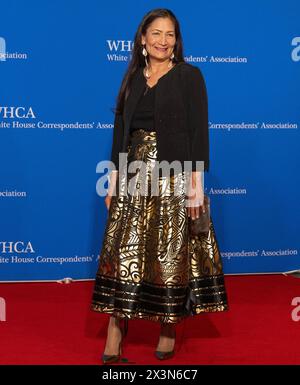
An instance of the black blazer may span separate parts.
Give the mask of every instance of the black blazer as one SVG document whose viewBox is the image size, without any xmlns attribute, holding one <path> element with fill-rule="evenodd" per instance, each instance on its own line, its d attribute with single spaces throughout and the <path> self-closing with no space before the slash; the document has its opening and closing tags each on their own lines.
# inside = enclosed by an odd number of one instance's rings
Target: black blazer
<svg viewBox="0 0 300 385">
<path fill-rule="evenodd" d="M 170 70 L 158 80 L 156 87 L 154 118 L 157 143 L 157 159 L 159 162 L 165 160 L 171 162 L 178 159 L 184 167 L 184 161 L 192 161 L 192 170 L 195 170 L 195 161 L 204 161 L 204 170 L 209 171 L 209 146 L 207 93 L 204 78 L 199 68 L 188 63 L 183 62 L 178 64 Z M 131 91 L 124 105 L 123 114 L 115 114 L 113 140 L 111 154 L 111 161 L 114 163 L 117 170 L 119 169 L 119 152 L 126 152 L 129 141 L 129 133 L 130 125 L 135 109 L 144 89 L 146 80 L 143 74 L 143 69 L 141 66 L 134 76 L 131 85 Z"/>
</svg>

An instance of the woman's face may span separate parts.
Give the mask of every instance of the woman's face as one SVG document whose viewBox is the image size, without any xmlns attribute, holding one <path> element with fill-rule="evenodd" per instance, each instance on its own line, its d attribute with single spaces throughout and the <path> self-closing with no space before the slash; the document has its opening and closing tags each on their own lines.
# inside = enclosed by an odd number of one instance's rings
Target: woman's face
<svg viewBox="0 0 300 385">
<path fill-rule="evenodd" d="M 159 17 L 157 18 L 149 25 L 145 35 L 146 36 L 142 35 L 142 45 L 146 44 L 146 49 L 150 57 L 150 58 L 162 61 L 168 60 L 173 51 L 176 42 L 175 31 L 174 25 L 171 19 Z"/>
</svg>

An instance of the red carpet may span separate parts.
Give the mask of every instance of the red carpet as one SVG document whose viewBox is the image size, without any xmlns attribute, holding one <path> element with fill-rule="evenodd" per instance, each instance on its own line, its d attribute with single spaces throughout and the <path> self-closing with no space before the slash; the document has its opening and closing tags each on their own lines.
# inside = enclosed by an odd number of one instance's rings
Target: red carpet
<svg viewBox="0 0 300 385">
<path fill-rule="evenodd" d="M 300 297 L 300 279 L 289 276 L 277 275 L 259 275 L 257 276 L 226 276 L 226 280 L 230 310 L 223 313 L 198 315 L 183 322 L 177 327 L 177 352 L 175 357 L 163 363 L 171 364 L 300 364 L 300 323 L 292 320 L 291 312 L 295 308 L 291 305 L 293 297 Z M 6 322 L 0 322 L 0 364 L 101 364 L 100 357 L 104 346 L 108 316 L 90 311 L 89 304 L 94 282 L 76 282 L 71 284 L 37 283 L 0 284 L 0 296 L 6 300 Z M 125 358 L 131 363 L 140 364 L 159 364 L 153 354 L 158 339 L 159 325 L 155 323 L 141 320 L 131 320 L 129 324 L 129 329 L 123 349 Z"/>
</svg>

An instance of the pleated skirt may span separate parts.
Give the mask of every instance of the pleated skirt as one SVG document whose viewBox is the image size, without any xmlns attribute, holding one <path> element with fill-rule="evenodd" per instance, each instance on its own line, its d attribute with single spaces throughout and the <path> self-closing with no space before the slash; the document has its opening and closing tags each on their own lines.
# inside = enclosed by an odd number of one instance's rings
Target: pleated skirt
<svg viewBox="0 0 300 385">
<path fill-rule="evenodd" d="M 132 132 L 127 150 L 128 164 L 135 160 L 142 160 L 147 167 L 146 172 L 139 168 L 132 172 L 128 167 L 123 175 L 119 171 L 116 193 L 112 198 L 109 210 L 92 297 L 92 310 L 113 315 L 122 318 L 126 317 L 130 319 L 139 318 L 158 322 L 177 323 L 189 316 L 193 316 L 205 312 L 220 312 L 228 309 L 228 304 L 221 257 L 211 216 L 209 233 L 198 236 L 190 236 L 188 225 L 188 217 L 184 185 L 186 176 L 185 172 L 167 177 L 159 176 L 155 182 L 157 189 L 153 189 L 153 165 L 157 157 L 157 149 L 156 132 L 139 129 Z M 130 193 L 124 194 L 124 188 L 130 186 Z"/>
</svg>

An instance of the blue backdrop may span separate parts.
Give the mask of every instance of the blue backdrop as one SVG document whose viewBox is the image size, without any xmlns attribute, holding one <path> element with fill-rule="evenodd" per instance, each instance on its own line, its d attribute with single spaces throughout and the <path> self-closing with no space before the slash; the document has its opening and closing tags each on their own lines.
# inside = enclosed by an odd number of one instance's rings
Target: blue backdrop
<svg viewBox="0 0 300 385">
<path fill-rule="evenodd" d="M 100 175 L 96 170 L 98 162 L 110 156 L 114 116 L 112 112 L 119 87 L 130 57 L 134 33 L 144 14 L 152 8 L 163 7 L 170 8 L 180 21 L 184 42 L 185 61 L 200 67 L 205 78 L 208 92 L 210 135 L 210 169 L 205 178 L 206 192 L 211 198 L 213 220 L 223 260 L 225 273 L 247 273 L 280 272 L 299 269 L 299 210 L 300 34 L 299 24 L 300 4 L 299 0 L 191 1 L 114 1 L 106 3 L 100 0 L 78 1 L 71 0 L 25 1 L 8 0 L 0 2 L 0 184 L 0 281 L 79 279 L 94 278 L 107 215 L 104 199 L 97 194 L 96 185 Z"/>
</svg>

